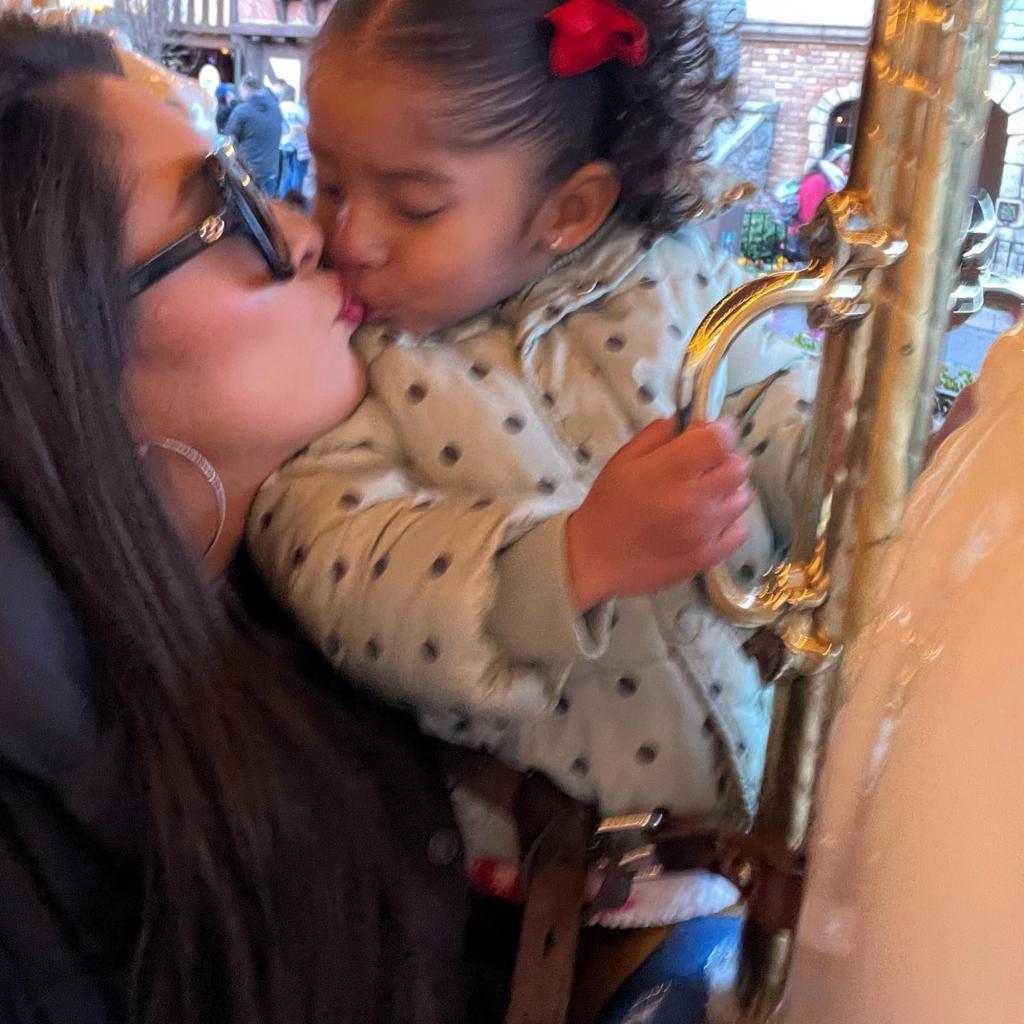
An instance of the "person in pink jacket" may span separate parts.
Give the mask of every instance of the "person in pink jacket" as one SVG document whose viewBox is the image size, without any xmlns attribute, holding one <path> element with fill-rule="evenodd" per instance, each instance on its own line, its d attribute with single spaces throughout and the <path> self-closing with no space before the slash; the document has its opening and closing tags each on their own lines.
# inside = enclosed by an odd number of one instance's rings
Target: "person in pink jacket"
<svg viewBox="0 0 1024 1024">
<path fill-rule="evenodd" d="M 816 162 L 800 181 L 798 192 L 798 223 L 802 225 L 809 222 L 826 196 L 844 188 L 849 174 L 851 161 L 851 146 L 843 145 L 832 148 L 826 157 Z"/>
</svg>

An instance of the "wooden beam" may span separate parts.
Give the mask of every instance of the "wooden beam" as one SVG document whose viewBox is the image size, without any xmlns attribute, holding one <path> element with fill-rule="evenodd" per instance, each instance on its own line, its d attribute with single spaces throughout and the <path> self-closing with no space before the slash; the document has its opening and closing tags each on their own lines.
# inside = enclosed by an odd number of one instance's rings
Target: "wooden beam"
<svg viewBox="0 0 1024 1024">
<path fill-rule="evenodd" d="M 291 40 L 310 40 L 316 37 L 319 26 L 302 23 L 238 22 L 227 27 L 227 33 L 261 39 L 268 38 L 279 38 Z"/>
<path fill-rule="evenodd" d="M 175 37 L 188 36 L 195 40 L 192 45 L 212 48 L 233 45 L 226 41 L 229 37 L 245 37 L 255 40 L 276 39 L 300 43 L 314 39 L 319 31 L 319 26 L 302 23 L 281 24 L 272 22 L 234 22 L 229 25 L 206 25 L 178 22 L 168 26 L 168 33 Z M 201 35 L 206 41 L 201 44 L 198 40 Z"/>
</svg>

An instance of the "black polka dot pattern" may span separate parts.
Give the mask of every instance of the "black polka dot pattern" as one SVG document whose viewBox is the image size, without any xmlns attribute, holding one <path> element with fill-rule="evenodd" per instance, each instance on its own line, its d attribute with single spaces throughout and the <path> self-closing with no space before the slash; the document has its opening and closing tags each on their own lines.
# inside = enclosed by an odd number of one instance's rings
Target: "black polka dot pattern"
<svg viewBox="0 0 1024 1024">
<path fill-rule="evenodd" d="M 440 644 L 435 638 L 429 638 L 421 645 L 421 655 L 424 661 L 430 664 L 437 662 L 440 656 Z"/>
<path fill-rule="evenodd" d="M 451 563 L 451 557 L 446 554 L 437 557 L 431 565 L 430 570 L 430 575 L 435 578 L 438 578 L 447 572 Z"/>
<path fill-rule="evenodd" d="M 617 680 L 617 689 L 619 694 L 624 697 L 631 697 L 636 693 L 639 687 L 635 678 L 631 677 L 622 677 Z"/>
<path fill-rule="evenodd" d="M 756 573 L 754 568 L 750 563 L 746 563 L 741 565 L 737 573 L 737 577 L 741 583 L 749 583 L 754 580 Z"/>
<path fill-rule="evenodd" d="M 525 420 L 520 415 L 510 415 L 504 421 L 503 426 L 506 432 L 513 434 L 518 434 L 522 432 L 525 427 Z"/>
<path fill-rule="evenodd" d="M 709 284 L 709 280 L 705 274 L 699 271 L 696 276 L 696 280 L 698 285 L 702 288 L 706 288 Z"/>
<path fill-rule="evenodd" d="M 329 658 L 335 659 L 340 654 L 342 645 L 340 639 L 337 635 L 332 633 L 327 638 L 325 645 L 325 650 Z"/>
<path fill-rule="evenodd" d="M 578 463 L 582 465 L 588 464 L 592 459 L 592 454 L 589 448 L 585 445 L 581 444 L 575 450 L 575 457 Z"/>
<path fill-rule="evenodd" d="M 579 776 L 584 776 L 588 774 L 590 767 L 589 760 L 586 756 L 581 755 L 572 762 L 570 769 L 573 773 Z"/>
<path fill-rule="evenodd" d="M 754 429 L 754 425 L 753 421 L 749 421 L 742 426 L 741 433 L 741 438 L 745 439 L 752 433 Z"/>
<path fill-rule="evenodd" d="M 556 715 L 566 715 L 570 709 L 571 705 L 568 699 L 563 696 L 558 701 L 554 709 Z"/>
<path fill-rule="evenodd" d="M 372 568 L 372 575 L 373 579 L 378 579 L 383 576 L 387 569 L 389 564 L 389 560 L 388 556 L 383 556 L 375 561 Z"/>
<path fill-rule="evenodd" d="M 638 764 L 646 766 L 651 764 L 657 759 L 657 748 L 654 744 L 646 743 L 637 748 L 635 758 Z"/>
<path fill-rule="evenodd" d="M 644 404 L 649 404 L 653 402 L 655 398 L 655 390 L 649 385 L 645 384 L 640 387 L 637 392 L 637 396 L 640 402 Z"/>
<path fill-rule="evenodd" d="M 640 288 L 649 289 L 657 288 L 657 281 L 649 277 L 644 276 L 639 283 Z"/>
<path fill-rule="evenodd" d="M 622 351 L 625 346 L 625 342 L 620 336 L 611 336 L 605 341 L 605 346 L 608 351 L 616 353 Z"/>
<path fill-rule="evenodd" d="M 713 682 L 709 688 L 711 695 L 716 698 L 720 696 L 723 691 L 723 685 L 719 682 Z"/>
<path fill-rule="evenodd" d="M 460 448 L 453 444 L 448 444 L 442 450 L 440 454 L 440 459 L 443 464 L 450 467 L 456 464 L 460 459 L 462 454 Z"/>
<path fill-rule="evenodd" d="M 550 392 L 545 392 L 542 396 L 542 404 L 549 409 L 554 407 L 557 398 Z"/>
<path fill-rule="evenodd" d="M 259 526 L 261 531 L 266 531 L 272 525 L 273 519 L 273 511 L 267 512 L 262 515 Z"/>
<path fill-rule="evenodd" d="M 796 402 L 796 409 L 800 412 L 805 412 L 809 411 L 812 407 L 812 403 L 803 399 L 801 399 Z"/>
<path fill-rule="evenodd" d="M 681 340 L 684 335 L 683 331 L 677 324 L 673 324 L 668 327 L 668 332 L 671 337 L 676 340 Z"/>
<path fill-rule="evenodd" d="M 362 499 L 358 493 L 352 492 L 347 492 L 340 498 L 340 505 L 346 509 L 353 510 L 360 506 Z"/>
<path fill-rule="evenodd" d="M 762 456 L 769 446 L 769 439 L 764 439 L 750 450 L 753 456 Z"/>
<path fill-rule="evenodd" d="M 417 383 L 413 383 L 407 390 L 406 395 L 410 404 L 418 404 L 422 402 L 426 396 L 427 390 L 423 384 Z"/>
<path fill-rule="evenodd" d="M 371 637 L 367 642 L 365 646 L 366 655 L 370 661 L 377 661 L 381 657 L 382 651 L 380 641 L 375 637 Z"/>
<path fill-rule="evenodd" d="M 481 498 L 476 501 L 471 508 L 475 511 L 479 511 L 488 508 L 493 505 L 493 499 L 487 498 Z"/>
<path fill-rule="evenodd" d="M 307 558 L 308 553 L 306 549 L 300 546 L 295 549 L 292 556 L 292 567 L 297 568 L 304 564 Z"/>
<path fill-rule="evenodd" d="M 476 362 L 469 368 L 469 374 L 471 378 L 477 381 L 482 381 L 490 374 L 490 365 L 480 362 Z"/>
<path fill-rule="evenodd" d="M 332 572 L 335 583 L 340 582 L 346 575 L 348 571 L 348 566 L 346 562 L 339 559 L 334 562 L 332 568 Z"/>
<path fill-rule="evenodd" d="M 550 495 L 555 493 L 557 489 L 557 482 L 548 478 L 544 478 L 538 482 L 537 487 L 538 492 L 544 495 Z"/>
<path fill-rule="evenodd" d="M 715 727 L 713 722 L 711 718 L 705 718 L 703 725 L 703 730 L 706 735 L 713 735 L 715 732 Z"/>
</svg>

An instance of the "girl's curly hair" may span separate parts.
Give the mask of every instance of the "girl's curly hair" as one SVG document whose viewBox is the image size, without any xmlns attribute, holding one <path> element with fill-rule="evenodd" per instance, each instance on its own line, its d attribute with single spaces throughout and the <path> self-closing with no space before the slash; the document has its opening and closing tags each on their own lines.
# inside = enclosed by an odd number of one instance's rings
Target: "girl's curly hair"
<svg viewBox="0 0 1024 1024">
<path fill-rule="evenodd" d="M 451 92 L 451 144 L 473 149 L 519 138 L 531 142 L 545 155 L 548 182 L 559 182 L 590 160 L 608 159 L 620 170 L 622 187 L 619 209 L 625 219 L 642 227 L 649 238 L 672 232 L 697 212 L 704 198 L 701 167 L 713 126 L 727 114 L 732 100 L 732 79 L 720 72 L 712 34 L 694 0 L 619 0 L 646 24 L 651 39 L 648 60 L 638 68 L 612 61 L 589 73 L 557 79 L 548 68 L 552 28 L 545 18 L 559 0 L 337 0 L 320 39 L 320 53 L 341 35 L 378 51 L 386 58 L 434 76 Z"/>
</svg>

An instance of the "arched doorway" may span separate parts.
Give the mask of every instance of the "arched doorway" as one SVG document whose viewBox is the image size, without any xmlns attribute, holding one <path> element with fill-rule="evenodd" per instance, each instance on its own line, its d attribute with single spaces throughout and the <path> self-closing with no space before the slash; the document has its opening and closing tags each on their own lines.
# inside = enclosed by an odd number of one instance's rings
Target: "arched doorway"
<svg viewBox="0 0 1024 1024">
<path fill-rule="evenodd" d="M 808 114 L 808 166 L 825 155 L 832 146 L 844 143 L 852 145 L 855 135 L 861 86 L 860 81 L 852 81 L 844 85 L 835 87 L 827 91 L 817 102 Z"/>
<path fill-rule="evenodd" d="M 848 145 L 852 146 L 855 138 L 857 122 L 859 111 L 859 100 L 847 100 L 834 107 L 830 113 L 825 142 L 824 153 L 829 153 L 836 145 Z"/>
</svg>

